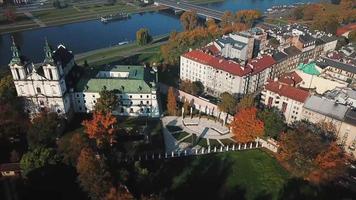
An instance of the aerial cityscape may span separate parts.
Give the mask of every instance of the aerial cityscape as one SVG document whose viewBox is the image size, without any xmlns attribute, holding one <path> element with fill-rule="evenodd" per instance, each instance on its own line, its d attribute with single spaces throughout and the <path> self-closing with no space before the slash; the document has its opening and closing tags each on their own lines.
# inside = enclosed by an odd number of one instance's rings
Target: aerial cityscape
<svg viewBox="0 0 356 200">
<path fill-rule="evenodd" d="M 347 200 L 356 199 L 356 0 L 104 0 L 0 0 L 0 200 L 117 200 L 200 199 L 295 200 L 314 199 Z"/>
</svg>

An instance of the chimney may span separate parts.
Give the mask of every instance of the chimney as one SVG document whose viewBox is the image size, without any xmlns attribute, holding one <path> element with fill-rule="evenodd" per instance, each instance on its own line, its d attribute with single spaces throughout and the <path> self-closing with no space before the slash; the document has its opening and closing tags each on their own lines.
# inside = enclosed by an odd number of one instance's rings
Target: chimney
<svg viewBox="0 0 356 200">
<path fill-rule="evenodd" d="M 282 84 L 279 84 L 279 88 L 278 86 L 279 90 L 282 88 Z"/>
</svg>

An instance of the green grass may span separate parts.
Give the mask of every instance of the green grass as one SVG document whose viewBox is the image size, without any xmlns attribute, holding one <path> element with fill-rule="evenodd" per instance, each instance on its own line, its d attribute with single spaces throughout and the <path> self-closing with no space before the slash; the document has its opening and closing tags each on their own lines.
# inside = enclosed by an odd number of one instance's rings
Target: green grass
<svg viewBox="0 0 356 200">
<path fill-rule="evenodd" d="M 191 143 L 193 142 L 194 144 L 196 142 L 197 136 L 194 134 L 192 134 L 192 135 L 183 140 L 182 142 Z"/>
<path fill-rule="evenodd" d="M 229 145 L 237 143 L 233 141 L 234 140 L 228 139 L 220 139 L 220 141 L 225 145 Z"/>
<path fill-rule="evenodd" d="M 205 138 L 200 138 L 197 143 L 197 145 L 201 146 L 202 147 L 207 147 L 207 139 Z"/>
<path fill-rule="evenodd" d="M 184 131 L 181 132 L 179 132 L 172 134 L 174 138 L 178 141 L 189 135 L 190 134 Z"/>
<path fill-rule="evenodd" d="M 171 132 L 182 131 L 182 128 L 177 126 L 175 126 L 167 125 L 166 128 Z"/>
<path fill-rule="evenodd" d="M 191 157 L 161 161 L 153 161 L 142 164 L 157 175 L 145 190 L 160 192 L 165 191 L 163 199 L 191 199 L 194 197 L 198 199 L 276 199 L 280 191 L 281 191 L 289 176 L 287 172 L 278 164 L 276 160 L 263 151 L 257 150 L 248 150 L 250 151 L 233 152 Z"/>
<path fill-rule="evenodd" d="M 209 139 L 209 143 L 211 147 L 217 146 L 218 147 L 222 145 L 215 139 Z"/>
</svg>

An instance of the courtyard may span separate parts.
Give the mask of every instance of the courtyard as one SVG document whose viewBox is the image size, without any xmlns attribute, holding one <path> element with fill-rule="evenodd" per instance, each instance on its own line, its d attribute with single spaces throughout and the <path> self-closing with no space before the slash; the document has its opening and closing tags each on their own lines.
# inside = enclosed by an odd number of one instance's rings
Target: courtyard
<svg viewBox="0 0 356 200">
<path fill-rule="evenodd" d="M 167 116 L 162 119 L 164 139 L 165 141 L 166 152 L 176 151 L 180 151 L 189 148 L 193 148 L 212 147 L 218 147 L 232 144 L 236 143 L 228 127 L 217 121 L 208 118 L 202 117 L 201 118 L 197 117 L 192 118 L 188 117 L 184 118 L 175 116 Z"/>
</svg>

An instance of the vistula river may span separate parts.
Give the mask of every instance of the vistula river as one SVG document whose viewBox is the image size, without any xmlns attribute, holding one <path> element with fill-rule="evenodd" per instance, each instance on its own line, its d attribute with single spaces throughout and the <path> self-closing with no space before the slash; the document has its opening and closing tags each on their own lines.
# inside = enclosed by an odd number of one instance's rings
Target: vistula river
<svg viewBox="0 0 356 200">
<path fill-rule="evenodd" d="M 20 47 L 24 56 L 34 62 L 40 62 L 44 58 L 43 45 L 46 37 L 51 45 L 63 44 L 75 53 L 80 53 L 92 50 L 111 46 L 123 41 L 131 41 L 135 39 L 135 34 L 137 30 L 143 27 L 148 28 L 152 36 L 159 35 L 168 33 L 175 30 L 179 32 L 182 28 L 178 16 L 172 12 L 162 11 L 157 11 L 131 15 L 129 19 L 111 22 L 106 24 L 101 23 L 99 20 L 94 20 L 57 26 L 24 31 L 10 34 L 0 35 L 0 68 L 4 70 L 11 57 L 11 53 L 10 49 L 11 43 L 11 36 L 14 36 L 16 42 Z M 224 2 L 214 3 L 203 5 L 211 8 L 224 11 L 226 10 L 235 11 L 245 9 L 257 9 L 263 12 L 269 8 L 276 5 L 290 5 L 294 3 L 301 2 L 305 3 L 310 2 L 316 2 L 319 0 L 300 0 L 296 1 L 290 0 L 225 0 Z"/>
</svg>

